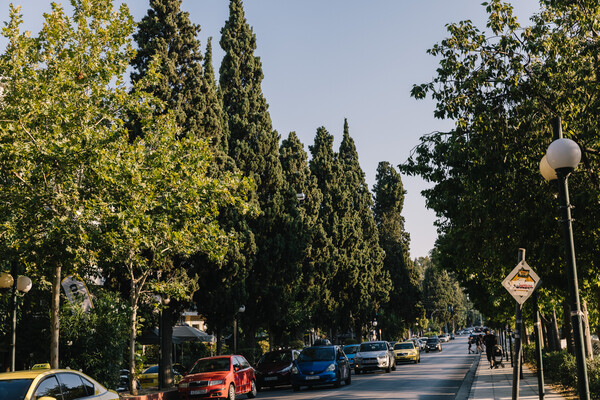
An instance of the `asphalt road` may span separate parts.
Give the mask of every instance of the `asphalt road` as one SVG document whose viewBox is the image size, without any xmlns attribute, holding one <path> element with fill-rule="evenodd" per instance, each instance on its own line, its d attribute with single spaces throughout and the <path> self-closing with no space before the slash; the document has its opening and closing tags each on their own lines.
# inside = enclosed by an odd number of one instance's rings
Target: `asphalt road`
<svg viewBox="0 0 600 400">
<path fill-rule="evenodd" d="M 337 389 L 330 387 L 302 388 L 300 392 L 293 392 L 291 387 L 276 388 L 272 390 L 266 389 L 258 393 L 257 399 L 311 400 L 324 399 L 351 400 L 396 399 L 429 400 L 454 400 L 476 356 L 467 354 L 467 336 L 457 336 L 457 339 L 443 344 L 443 351 L 439 353 L 421 353 L 421 364 L 399 364 L 396 370 L 389 373 L 382 371 L 358 375 L 352 374 L 352 383 L 348 386 L 343 385 Z"/>
</svg>

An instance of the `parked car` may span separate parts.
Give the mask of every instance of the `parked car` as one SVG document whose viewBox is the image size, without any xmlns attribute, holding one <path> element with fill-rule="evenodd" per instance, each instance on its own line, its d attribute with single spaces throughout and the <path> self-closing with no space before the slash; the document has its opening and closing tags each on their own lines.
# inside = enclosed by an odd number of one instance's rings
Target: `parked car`
<svg viewBox="0 0 600 400">
<path fill-rule="evenodd" d="M 90 377 L 76 370 L 48 369 L 38 369 L 32 370 L 0 373 L 0 398 L 9 400 L 32 400 L 39 399 L 43 397 L 47 398 L 64 399 L 62 398 L 75 399 L 85 398 L 87 400 L 118 400 L 119 396 L 116 391 L 109 390 Z"/>
<path fill-rule="evenodd" d="M 444 333 L 445 334 L 442 334 L 438 336 L 441 342 L 449 342 L 450 338 L 449 339 L 449 335 Z"/>
<path fill-rule="evenodd" d="M 426 350 L 425 348 L 426 353 L 430 352 L 431 351 L 436 351 L 441 352 L 442 350 L 442 345 L 440 339 L 436 336 L 431 336 L 433 337 L 429 337 L 426 343 Z"/>
<path fill-rule="evenodd" d="M 414 341 L 406 341 L 408 342 L 396 343 L 393 348 L 396 363 L 399 362 L 414 362 L 415 364 L 420 362 L 420 352 L 418 347 L 416 347 Z"/>
<path fill-rule="evenodd" d="M 352 344 L 348 345 L 344 345 L 343 350 L 346 355 L 348 359 L 349 363 L 351 369 L 354 369 L 354 359 L 357 352 L 360 347 L 360 344 Z"/>
<path fill-rule="evenodd" d="M 415 344 L 415 346 L 419 348 L 420 351 L 425 351 L 425 348 L 426 340 L 424 340 L 420 338 L 413 338 L 409 340 L 412 340 Z"/>
<path fill-rule="evenodd" d="M 145 369 L 138 377 L 139 382 L 142 388 L 158 387 L 158 375 L 159 370 L 158 365 L 154 365 Z M 182 375 L 178 373 L 171 367 L 171 371 L 175 384 L 179 383 L 182 377 Z"/>
<path fill-rule="evenodd" d="M 256 385 L 258 390 L 265 387 L 274 388 L 272 387 L 283 385 L 290 385 L 291 369 L 293 365 L 293 361 L 296 360 L 300 352 L 297 350 L 288 349 L 286 350 L 278 350 L 267 352 L 260 358 L 255 366 Z"/>
<path fill-rule="evenodd" d="M 452 333 L 450 333 L 449 338 L 451 340 L 455 340 L 455 335 Z"/>
<path fill-rule="evenodd" d="M 256 397 L 257 391 L 254 370 L 243 356 L 237 355 L 226 355 L 198 359 L 182 379 L 178 386 L 179 400 L 188 400 L 200 398 L 219 398 L 234 399 L 238 395 L 247 394 L 248 398 L 252 398 Z"/>
<path fill-rule="evenodd" d="M 314 346 L 303 349 L 295 361 L 291 371 L 291 379 L 293 390 L 298 391 L 303 386 L 312 386 L 332 384 L 335 387 L 339 387 L 343 380 L 347 386 L 351 384 L 351 373 L 348 359 L 340 346 Z"/>
<path fill-rule="evenodd" d="M 388 373 L 396 369 L 395 359 L 393 351 L 388 342 L 382 341 L 371 341 L 361 343 L 360 347 L 355 356 L 355 373 L 357 374 L 369 370 L 383 369 Z"/>
</svg>

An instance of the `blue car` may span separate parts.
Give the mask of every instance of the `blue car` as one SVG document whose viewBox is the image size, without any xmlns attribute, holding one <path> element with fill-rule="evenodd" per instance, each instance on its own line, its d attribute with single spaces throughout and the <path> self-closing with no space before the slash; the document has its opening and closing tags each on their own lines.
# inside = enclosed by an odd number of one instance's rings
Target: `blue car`
<svg viewBox="0 0 600 400">
<path fill-rule="evenodd" d="M 340 346 L 314 346 L 306 348 L 302 351 L 294 362 L 291 371 L 291 382 L 294 391 L 299 391 L 301 386 L 314 386 L 331 384 L 335 387 L 339 387 L 344 380 L 346 385 L 351 384 L 351 374 L 348 359 Z"/>
<path fill-rule="evenodd" d="M 342 348 L 347 357 L 349 361 L 350 367 L 352 369 L 354 369 L 354 359 L 355 355 L 360 347 L 360 344 L 349 344 L 351 345 L 346 345 Z"/>
</svg>

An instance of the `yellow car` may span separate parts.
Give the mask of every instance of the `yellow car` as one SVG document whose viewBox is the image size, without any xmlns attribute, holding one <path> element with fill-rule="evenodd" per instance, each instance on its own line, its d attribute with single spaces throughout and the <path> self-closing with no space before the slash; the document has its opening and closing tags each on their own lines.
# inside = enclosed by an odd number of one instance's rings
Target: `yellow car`
<svg viewBox="0 0 600 400">
<path fill-rule="evenodd" d="M 415 345 L 413 341 L 406 341 L 408 342 L 395 343 L 393 350 L 396 362 L 402 362 L 404 361 L 418 363 L 420 362 L 420 351 Z"/>
<path fill-rule="evenodd" d="M 115 391 L 109 390 L 88 376 L 76 370 L 50 369 L 38 369 L 22 371 L 0 373 L 0 399 L 23 400 L 63 400 L 63 398 L 76 399 L 83 398 L 91 400 L 118 400 L 119 396 Z"/>
<path fill-rule="evenodd" d="M 158 387 L 158 365 L 154 365 L 144 370 L 138 377 L 138 379 L 142 388 Z M 178 373 L 172 368 L 171 372 L 174 379 L 174 383 L 177 384 L 181 381 L 182 375 Z"/>
</svg>

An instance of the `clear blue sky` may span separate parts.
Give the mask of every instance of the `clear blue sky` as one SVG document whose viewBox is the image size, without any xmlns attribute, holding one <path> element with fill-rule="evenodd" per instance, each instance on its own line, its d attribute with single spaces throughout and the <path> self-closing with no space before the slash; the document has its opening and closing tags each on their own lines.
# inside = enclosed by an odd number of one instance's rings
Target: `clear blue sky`
<svg viewBox="0 0 600 400">
<path fill-rule="evenodd" d="M 376 167 L 380 161 L 388 161 L 395 166 L 405 161 L 421 136 L 436 130 L 448 129 L 453 122 L 434 120 L 433 115 L 434 104 L 430 101 L 417 101 L 409 97 L 411 85 L 430 81 L 435 74 L 438 60 L 426 54 L 426 50 L 447 36 L 445 24 L 470 19 L 485 31 L 486 14 L 481 0 L 243 0 L 247 20 L 257 36 L 257 55 L 261 57 L 264 74 L 263 93 L 268 103 L 274 129 L 285 139 L 291 130 L 296 132 L 307 150 L 312 143 L 318 127 L 323 126 L 336 137 L 336 150 L 342 135 L 344 117 L 348 119 L 350 132 L 356 143 L 360 161 L 370 188 L 375 184 Z M 402 176 L 407 193 L 403 213 L 406 220 L 406 230 L 411 234 L 411 258 L 426 256 L 433 247 L 437 234 L 434 226 L 435 214 L 425 207 L 425 201 L 420 192 L 429 185 L 421 179 Z M 229 0 L 183 0 L 182 9 L 189 12 L 191 20 L 202 28 L 199 38 L 204 52 L 207 37 L 212 36 L 215 67 L 217 72 L 223 55 L 218 44 L 221 30 L 228 15 Z M 22 5 L 24 27 L 35 35 L 41 29 L 42 13 L 50 11 L 50 0 L 17 0 L 12 3 Z M 529 17 L 539 9 L 537 0 L 517 0 L 512 2 L 522 25 L 527 25 Z M 148 0 L 126 0 L 136 21 L 144 16 L 149 6 Z M 1 0 L 0 5 L 0 21 L 8 21 L 9 0 Z M 4 49 L 6 41 L 0 38 L 0 48 Z M 71 2 L 54 0 L 65 5 Z"/>
</svg>

